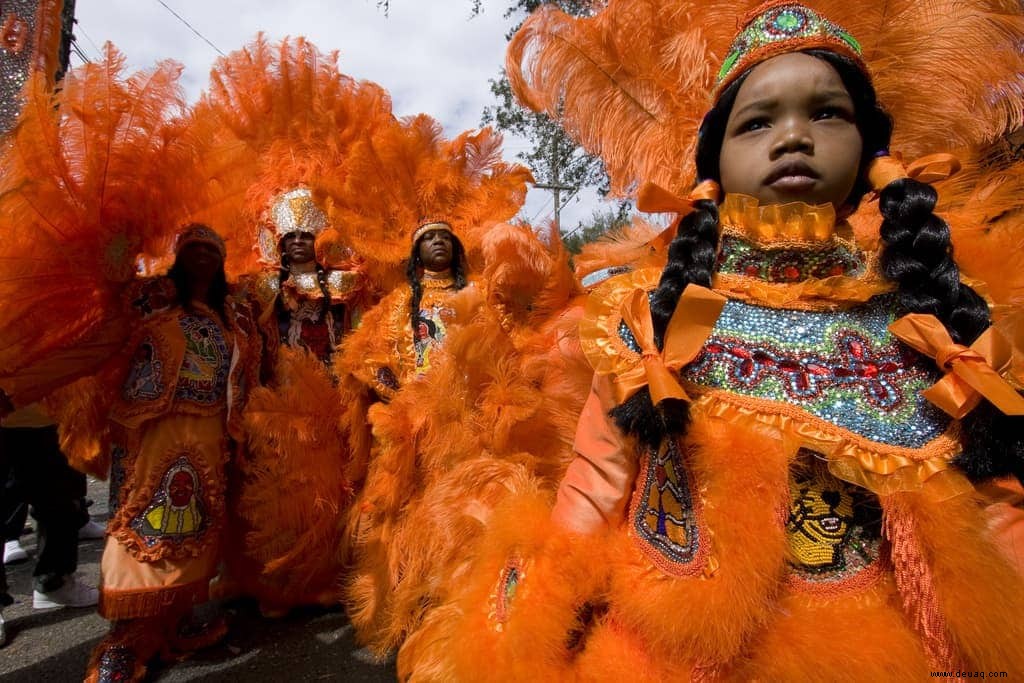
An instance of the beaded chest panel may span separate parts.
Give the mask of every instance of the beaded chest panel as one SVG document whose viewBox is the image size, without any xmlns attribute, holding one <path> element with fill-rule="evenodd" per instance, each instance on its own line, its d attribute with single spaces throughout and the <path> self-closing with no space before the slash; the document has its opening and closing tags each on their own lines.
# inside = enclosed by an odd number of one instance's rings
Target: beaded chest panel
<svg viewBox="0 0 1024 683">
<path fill-rule="evenodd" d="M 732 300 L 727 303 L 701 353 L 681 373 L 681 378 L 702 386 L 730 391 L 741 395 L 796 405 L 814 416 L 881 444 L 918 449 L 947 431 L 951 418 L 928 402 L 920 393 L 941 378 L 941 373 L 925 359 L 895 339 L 886 328 L 896 319 L 895 299 L 890 295 L 876 297 L 862 306 L 843 311 L 798 311 L 763 307 Z M 639 354 L 640 350 L 625 323 L 618 328 L 621 340 Z"/>
</svg>

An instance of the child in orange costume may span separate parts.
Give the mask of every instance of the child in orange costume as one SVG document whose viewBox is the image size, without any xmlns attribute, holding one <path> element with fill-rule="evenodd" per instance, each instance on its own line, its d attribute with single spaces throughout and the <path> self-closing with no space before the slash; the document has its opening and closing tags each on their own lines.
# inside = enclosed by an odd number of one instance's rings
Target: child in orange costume
<svg viewBox="0 0 1024 683">
<path fill-rule="evenodd" d="M 925 676 L 933 669 L 1024 671 L 1021 578 L 992 542 L 979 495 L 954 464 L 977 457 L 974 420 L 985 419 L 1005 452 L 1019 449 L 1019 417 L 1023 402 L 994 370 L 987 370 L 981 410 L 928 389 L 955 384 L 928 358 L 934 337 L 967 345 L 994 337 L 984 300 L 960 282 L 945 223 L 934 214 L 935 193 L 887 158 L 892 123 L 878 104 L 859 45 L 845 30 L 804 5 L 772 1 L 750 15 L 725 59 L 697 145 L 698 189 L 685 200 L 650 185 L 640 192 L 641 208 L 682 213 L 663 273 L 639 271 L 601 285 L 592 297 L 579 335 L 598 375 L 580 421 L 574 461 L 561 484 L 549 521 L 542 512 L 549 499 L 529 492 L 497 513 L 473 580 L 450 603 L 439 606 L 399 658 L 400 673 L 422 678 L 515 680 L 530 675 L 586 680 L 690 678 L 828 680 L 867 675 Z M 845 217 L 871 189 L 880 193 L 883 249 L 876 255 L 859 250 Z M 941 159 L 927 171 L 941 176 Z"/>
</svg>

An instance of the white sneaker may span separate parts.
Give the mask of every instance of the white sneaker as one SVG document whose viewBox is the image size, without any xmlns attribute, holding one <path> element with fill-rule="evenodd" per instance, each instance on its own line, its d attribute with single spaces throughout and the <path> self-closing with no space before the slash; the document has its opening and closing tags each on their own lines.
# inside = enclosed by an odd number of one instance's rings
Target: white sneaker
<svg viewBox="0 0 1024 683">
<path fill-rule="evenodd" d="M 3 617 L 2 612 L 0 612 L 0 649 L 6 644 L 6 638 L 5 623 Z"/>
<path fill-rule="evenodd" d="M 44 609 L 64 607 L 89 607 L 97 604 L 99 594 L 97 589 L 82 583 L 74 573 L 66 576 L 63 585 L 52 591 L 47 592 L 33 591 L 33 608 L 38 609 Z"/>
<path fill-rule="evenodd" d="M 4 553 L 3 560 L 4 564 L 11 564 L 27 560 L 29 556 L 27 552 L 20 544 L 18 539 L 6 541 L 4 547 Z"/>
<path fill-rule="evenodd" d="M 78 540 L 92 540 L 104 538 L 106 533 L 106 526 L 95 521 L 90 520 L 79 529 L 78 534 Z"/>
</svg>

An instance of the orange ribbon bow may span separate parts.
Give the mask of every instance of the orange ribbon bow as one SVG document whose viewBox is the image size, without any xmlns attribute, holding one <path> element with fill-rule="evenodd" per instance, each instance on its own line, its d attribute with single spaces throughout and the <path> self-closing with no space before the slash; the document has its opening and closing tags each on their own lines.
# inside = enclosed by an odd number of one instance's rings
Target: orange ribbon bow
<svg viewBox="0 0 1024 683">
<path fill-rule="evenodd" d="M 908 177 L 929 184 L 946 179 L 956 174 L 961 168 L 961 163 L 956 156 L 945 152 L 924 156 L 905 167 L 899 155 L 888 156 L 881 156 L 872 161 L 868 169 L 868 177 L 870 185 L 875 191 L 879 192 L 889 184 L 899 179 Z"/>
<path fill-rule="evenodd" d="M 706 288 L 691 283 L 683 292 L 670 321 L 664 337 L 664 349 L 659 351 L 654 341 L 654 333 L 647 291 L 639 289 L 632 292 L 623 302 L 620 309 L 623 318 L 641 349 L 642 363 L 632 370 L 617 375 L 614 381 L 618 403 L 622 403 L 644 386 L 649 387 L 653 403 L 657 405 L 668 398 L 690 401 L 689 397 L 679 383 L 674 373 L 694 359 L 702 349 L 726 303 L 726 298 Z"/>
<path fill-rule="evenodd" d="M 700 183 L 685 197 L 678 196 L 654 183 L 648 182 L 641 187 L 637 196 L 637 208 L 642 211 L 650 213 L 676 213 L 682 217 L 692 212 L 697 201 L 703 200 L 718 201 L 722 190 L 716 181 L 706 180 Z M 677 228 L 677 221 L 673 221 L 671 225 L 650 241 L 651 245 L 659 250 L 666 248 L 675 236 Z"/>
<path fill-rule="evenodd" d="M 969 347 L 954 342 L 945 327 L 935 316 L 928 314 L 908 314 L 892 323 L 888 328 L 896 337 L 916 350 L 934 359 L 948 375 L 923 393 L 928 400 L 955 418 L 962 418 L 976 406 L 984 396 L 1006 415 L 1024 415 L 1024 399 L 1000 375 L 1010 367 L 1013 354 L 1012 344 L 994 328 L 990 327 Z"/>
</svg>

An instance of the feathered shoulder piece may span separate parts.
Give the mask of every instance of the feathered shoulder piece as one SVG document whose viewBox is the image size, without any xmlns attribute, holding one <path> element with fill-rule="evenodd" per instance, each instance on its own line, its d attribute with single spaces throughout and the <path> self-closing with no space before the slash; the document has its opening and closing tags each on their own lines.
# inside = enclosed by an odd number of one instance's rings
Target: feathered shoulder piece
<svg viewBox="0 0 1024 683">
<path fill-rule="evenodd" d="M 602 156 L 611 176 L 613 193 L 629 196 L 643 180 L 677 191 L 693 185 L 696 132 L 711 103 L 711 93 L 742 19 L 763 0 L 609 0 L 587 16 L 574 18 L 549 5 L 531 14 L 510 43 L 506 66 L 515 95 L 528 107 L 556 118 L 589 152 Z M 803 3 L 847 30 L 858 39 L 881 101 L 896 121 L 893 147 L 912 159 L 933 152 L 979 147 L 1022 125 L 1021 71 L 1024 66 L 1024 8 L 1008 0 L 868 0 L 864 2 L 809 0 Z"/>
<path fill-rule="evenodd" d="M 129 314 L 123 304 L 126 287 L 132 282 L 143 260 L 169 252 L 172 239 L 190 210 L 202 201 L 203 191 L 193 172 L 193 158 L 188 145 L 183 144 L 183 98 L 178 83 L 179 65 L 164 61 L 151 70 L 125 75 L 123 57 L 109 45 L 104 60 L 70 71 L 56 93 L 38 76 L 27 83 L 21 117 L 0 151 L 0 217 L 4 236 L 0 247 L 0 378 L 12 376 L 58 352 L 84 343 Z"/>
</svg>

